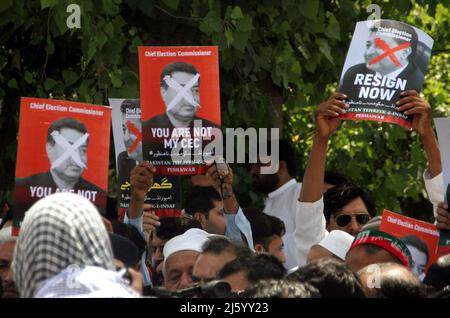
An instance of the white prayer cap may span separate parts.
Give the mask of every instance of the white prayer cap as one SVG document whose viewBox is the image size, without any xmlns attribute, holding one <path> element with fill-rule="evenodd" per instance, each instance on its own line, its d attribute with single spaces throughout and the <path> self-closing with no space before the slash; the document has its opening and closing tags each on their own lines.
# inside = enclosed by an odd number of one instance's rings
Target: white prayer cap
<svg viewBox="0 0 450 318">
<path fill-rule="evenodd" d="M 188 230 L 184 233 L 180 235 L 174 237 L 167 242 L 166 243 L 163 249 L 164 262 L 173 254 L 177 252 L 186 250 L 189 251 L 196 251 L 200 253 L 204 250 L 202 248 L 204 243 L 208 241 L 210 234 L 203 230 L 194 228 Z"/>
<path fill-rule="evenodd" d="M 340 230 L 333 230 L 318 244 L 332 253 L 344 261 L 347 253 L 350 248 L 353 241 L 354 241 L 354 237 L 348 233 Z"/>
</svg>

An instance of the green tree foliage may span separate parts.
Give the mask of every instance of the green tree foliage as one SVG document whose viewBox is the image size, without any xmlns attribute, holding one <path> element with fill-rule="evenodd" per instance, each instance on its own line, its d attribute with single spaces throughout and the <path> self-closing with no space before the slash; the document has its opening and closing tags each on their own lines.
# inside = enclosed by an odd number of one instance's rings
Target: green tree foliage
<svg viewBox="0 0 450 318">
<path fill-rule="evenodd" d="M 302 158 L 298 163 L 300 170 L 304 168 L 310 145 L 313 128 L 312 113 L 315 105 L 326 98 L 336 87 L 355 24 L 369 16 L 366 10 L 371 1 L 332 0 L 328 1 L 310 0 L 245 0 L 226 1 L 210 0 L 97 0 L 42 0 L 38 1 L 4 0 L 0 4 L 0 127 L 2 137 L 0 143 L 1 181 L 0 200 L 10 199 L 14 181 L 20 96 L 66 99 L 107 105 L 107 98 L 116 97 L 133 98 L 139 96 L 139 82 L 137 56 L 137 45 L 218 45 L 220 50 L 220 69 L 222 118 L 225 127 L 280 127 L 284 137 L 292 140 Z M 369 122 L 345 122 L 333 140 L 329 154 L 328 167 L 346 174 L 356 181 L 369 187 L 375 194 L 379 209 L 386 208 L 401 212 L 406 203 L 423 199 L 423 184 L 420 176 L 427 164 L 417 136 L 396 126 Z M 373 2 L 379 4 L 382 10 L 382 17 L 405 21 L 428 32 L 435 40 L 424 93 L 434 110 L 434 116 L 447 116 L 449 112 L 450 1 L 425 1 L 386 0 Z M 260 197 L 248 189 L 251 179 L 244 167 L 236 166 L 237 191 L 245 204 L 261 204 Z M 81 6 L 81 29 L 69 29 L 66 24 L 69 14 L 66 9 L 71 2 Z"/>
</svg>

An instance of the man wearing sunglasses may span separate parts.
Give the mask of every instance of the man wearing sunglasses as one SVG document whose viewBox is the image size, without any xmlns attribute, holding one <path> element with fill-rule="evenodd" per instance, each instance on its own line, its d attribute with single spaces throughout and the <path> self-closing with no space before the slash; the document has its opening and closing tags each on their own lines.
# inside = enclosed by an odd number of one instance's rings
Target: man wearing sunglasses
<svg viewBox="0 0 450 318">
<path fill-rule="evenodd" d="M 341 230 L 353 235 L 359 234 L 363 225 L 376 213 L 374 201 L 367 191 L 360 187 L 348 182 L 330 188 L 324 193 L 325 164 L 328 142 L 331 135 L 340 125 L 341 120 L 338 116 L 345 113 L 348 106 L 344 101 L 347 97 L 345 94 L 335 93 L 326 101 L 320 104 L 315 113 L 316 129 L 313 139 L 313 144 L 305 171 L 299 199 L 300 205 L 300 215 L 320 215 L 325 216 L 320 229 L 316 223 L 307 230 L 318 234 L 310 235 L 320 239 L 309 246 L 308 250 L 304 251 L 299 248 L 302 244 L 302 233 L 295 231 L 295 238 L 300 261 L 302 254 L 307 255 L 311 247 L 316 244 L 327 235 L 327 230 Z M 298 217 L 296 221 L 300 221 Z"/>
<path fill-rule="evenodd" d="M 299 200 L 301 205 L 300 209 L 302 214 L 316 215 L 320 210 L 324 213 L 326 220 L 326 227 L 328 231 L 337 229 L 345 231 L 353 235 L 358 234 L 363 226 L 376 214 L 375 204 L 370 194 L 364 189 L 353 184 L 345 183 L 332 188 L 324 194 L 323 189 L 324 172 L 328 142 L 331 136 L 339 126 L 341 121 L 340 115 L 345 113 L 349 106 L 345 102 L 347 95 L 340 93 L 334 93 L 329 99 L 319 105 L 315 113 L 316 129 L 313 139 L 313 144 L 304 176 Z M 400 98 L 397 104 L 398 110 L 403 112 L 407 115 L 414 115 L 412 127 L 421 137 L 427 157 L 432 178 L 441 172 L 439 150 L 434 133 L 431 128 L 431 109 L 428 103 L 415 91 L 408 90 L 401 93 Z M 297 248 L 301 241 L 300 233 L 296 233 Z M 311 231 L 320 231 L 320 229 L 311 229 Z"/>
<path fill-rule="evenodd" d="M 337 230 L 342 230 L 354 236 L 360 232 L 362 228 L 376 213 L 375 204 L 370 194 L 363 188 L 352 183 L 348 182 L 329 189 L 323 196 L 324 208 L 324 213 L 328 231 Z"/>
</svg>

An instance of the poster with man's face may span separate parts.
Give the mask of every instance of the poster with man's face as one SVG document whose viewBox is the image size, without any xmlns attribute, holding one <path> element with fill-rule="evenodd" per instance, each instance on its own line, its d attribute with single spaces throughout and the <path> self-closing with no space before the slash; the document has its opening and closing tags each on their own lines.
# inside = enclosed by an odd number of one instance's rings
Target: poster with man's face
<svg viewBox="0 0 450 318">
<path fill-rule="evenodd" d="M 17 235 L 22 220 L 26 211 L 33 203 L 46 196 L 58 192 L 72 192 L 91 200 L 103 214 L 106 207 L 108 180 L 109 146 L 111 108 L 103 106 L 67 101 L 32 98 L 21 98 L 18 147 L 13 212 L 13 226 Z"/>
<path fill-rule="evenodd" d="M 347 55 L 341 76 L 338 91 L 347 95 L 346 103 L 350 106 L 345 115 L 340 116 L 345 119 L 360 120 L 372 120 L 399 124 L 407 128 L 411 127 L 412 115 L 408 116 L 396 110 L 396 103 L 399 99 L 401 91 L 414 90 L 419 92 L 422 88 L 434 40 L 424 32 L 412 26 L 401 22 L 390 20 L 370 20 L 357 23 Z"/>
<path fill-rule="evenodd" d="M 214 155 L 214 151 L 208 146 L 221 128 L 218 59 L 218 47 L 210 47 L 139 47 L 140 87 L 142 115 L 143 158 L 157 167 L 158 172 L 165 174 L 180 175 L 192 175 L 202 171 L 205 160 Z"/>
<path fill-rule="evenodd" d="M 119 216 L 123 216 L 130 203 L 131 197 L 131 192 L 130 175 L 132 170 L 142 159 L 141 109 L 139 99 L 120 99 L 112 98 L 108 100 L 112 108 L 112 125 L 116 158 L 116 163 L 119 199 Z M 158 174 L 154 176 L 154 184 L 149 190 L 145 202 L 151 204 L 158 215 L 171 216 L 178 216 L 181 212 L 181 189 L 180 176 L 164 175 Z"/>
<path fill-rule="evenodd" d="M 439 238 L 439 232 L 435 225 L 412 218 L 408 217 L 386 210 L 384 210 L 382 216 L 380 230 L 390 234 L 402 240 L 408 248 L 411 254 L 413 260 L 413 264 L 410 264 L 411 271 L 422 281 L 430 265 L 436 261 L 438 257 L 437 250 L 437 246 Z"/>
</svg>

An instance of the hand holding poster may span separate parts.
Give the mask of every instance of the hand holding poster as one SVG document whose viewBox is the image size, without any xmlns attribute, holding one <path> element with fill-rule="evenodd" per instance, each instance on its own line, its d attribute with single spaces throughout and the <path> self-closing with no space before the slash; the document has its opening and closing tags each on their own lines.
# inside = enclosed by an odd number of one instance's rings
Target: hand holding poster
<svg viewBox="0 0 450 318">
<path fill-rule="evenodd" d="M 450 133 L 450 118 L 436 118 L 434 119 L 439 142 L 439 146 L 441 155 L 441 159 L 443 172 L 443 188 L 445 195 L 445 200 L 448 204 L 450 197 L 450 143 L 449 139 Z M 440 236 L 439 247 L 439 255 L 450 254 L 450 230 L 441 230 Z"/>
<path fill-rule="evenodd" d="M 399 99 L 401 92 L 409 90 L 421 91 L 433 43 L 433 39 L 421 30 L 401 22 L 390 20 L 371 20 L 357 23 L 342 72 L 338 91 L 347 95 L 347 102 L 350 106 L 346 114 L 341 116 L 345 119 L 360 120 L 372 120 L 399 124 L 407 128 L 411 128 L 412 116 L 408 116 L 396 110 L 396 103 Z"/>
<path fill-rule="evenodd" d="M 67 101 L 31 98 L 21 98 L 18 151 L 16 169 L 16 179 L 14 192 L 13 223 L 14 231 L 16 235 L 26 210 L 35 202 L 41 198 L 57 192 L 72 192 L 80 195 L 92 201 L 103 214 L 106 207 L 108 175 L 110 119 L 111 109 L 103 106 Z"/>
<path fill-rule="evenodd" d="M 422 280 L 425 276 L 425 273 L 430 265 L 435 262 L 438 257 L 437 251 L 437 247 L 439 236 L 439 232 L 436 227 L 432 224 L 411 218 L 385 210 L 384 209 L 382 216 L 380 230 L 396 237 L 403 241 L 407 246 L 410 251 L 413 260 L 412 269 L 413 273 Z"/>
<path fill-rule="evenodd" d="M 131 193 L 130 174 L 132 170 L 142 159 L 141 111 L 140 103 L 139 99 L 109 99 L 109 102 L 112 107 L 112 121 L 113 133 L 116 156 L 116 163 L 119 191 L 119 216 L 122 217 L 125 211 L 129 206 L 131 198 Z M 146 203 L 150 203 L 156 211 L 158 216 L 178 216 L 181 212 L 181 184 L 179 176 L 174 176 L 154 175 L 154 185 L 149 190 L 148 195 L 145 200 Z"/>
<path fill-rule="evenodd" d="M 139 47 L 140 85 L 142 112 L 143 157 L 158 168 L 158 172 L 165 174 L 195 174 L 201 171 L 201 166 L 205 163 L 204 156 L 212 156 L 213 153 L 205 151 L 205 146 L 214 138 L 215 130 L 220 128 L 220 105 L 218 59 L 218 47 Z"/>
</svg>

